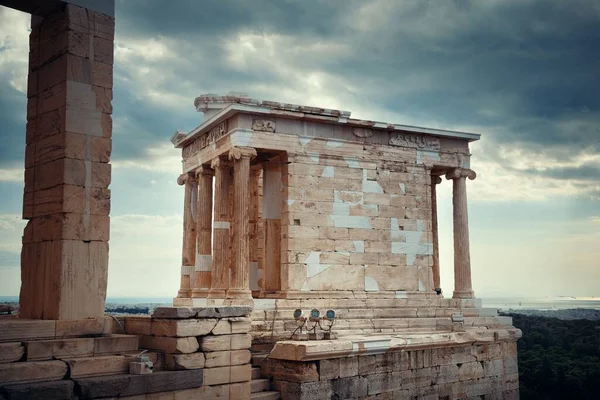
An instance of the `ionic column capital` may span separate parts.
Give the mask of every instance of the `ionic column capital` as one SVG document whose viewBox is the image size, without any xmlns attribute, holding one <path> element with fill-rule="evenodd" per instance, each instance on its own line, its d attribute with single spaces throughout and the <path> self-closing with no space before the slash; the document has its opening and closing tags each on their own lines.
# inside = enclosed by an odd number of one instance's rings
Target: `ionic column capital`
<svg viewBox="0 0 600 400">
<path fill-rule="evenodd" d="M 476 174 L 474 170 L 463 168 L 457 168 L 447 172 L 445 176 L 447 180 L 449 180 L 461 178 L 467 178 L 471 180 L 473 180 L 476 178 Z"/>
<path fill-rule="evenodd" d="M 197 181 L 195 177 L 195 173 L 191 172 L 187 172 L 189 173 L 184 173 L 180 175 L 177 179 L 177 184 L 181 186 L 185 184 L 190 180 L 191 183 L 195 183 Z"/>
<path fill-rule="evenodd" d="M 247 147 L 234 147 L 229 151 L 228 158 L 230 161 L 239 160 L 242 158 L 249 158 L 251 159 L 257 156 L 257 153 L 255 148 Z"/>
<path fill-rule="evenodd" d="M 214 169 L 206 165 L 202 165 L 195 170 L 196 177 L 204 176 L 208 175 L 210 176 L 214 176 Z"/>
<path fill-rule="evenodd" d="M 211 162 L 210 168 L 214 170 L 221 167 L 231 167 L 232 165 L 230 162 L 219 157 L 215 157 Z"/>
<path fill-rule="evenodd" d="M 442 182 L 442 178 L 439 176 L 432 175 L 431 177 L 431 181 L 432 185 L 437 185 L 441 183 Z"/>
</svg>

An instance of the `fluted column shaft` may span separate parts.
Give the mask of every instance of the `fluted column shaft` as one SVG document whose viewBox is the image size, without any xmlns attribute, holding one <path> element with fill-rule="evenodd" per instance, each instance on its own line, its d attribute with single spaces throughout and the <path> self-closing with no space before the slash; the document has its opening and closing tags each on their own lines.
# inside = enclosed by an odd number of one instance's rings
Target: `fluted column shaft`
<svg viewBox="0 0 600 400">
<path fill-rule="evenodd" d="M 211 286 L 212 256 L 212 245 L 211 240 L 212 236 L 213 188 L 213 170 L 206 166 L 202 166 L 197 172 L 198 190 L 197 213 L 197 226 L 196 231 L 197 235 L 195 268 L 192 291 L 192 297 L 197 298 L 203 298 L 207 296 Z"/>
<path fill-rule="evenodd" d="M 454 245 L 454 263 L 455 289 L 453 294 L 453 298 L 474 298 L 474 293 L 472 289 L 469 240 L 467 200 L 466 185 L 466 178 L 473 180 L 476 176 L 474 171 L 467 169 L 456 169 L 446 173 L 446 179 L 453 179 L 453 223 Z"/>
<path fill-rule="evenodd" d="M 432 268 L 434 289 L 437 290 L 441 290 L 440 277 L 439 250 L 439 244 L 438 239 L 439 235 L 438 231 L 437 208 L 437 199 L 436 188 L 437 184 L 441 183 L 442 179 L 438 176 L 431 175 L 431 193 L 432 215 L 432 223 L 433 245 L 433 264 Z"/>
<path fill-rule="evenodd" d="M 256 156 L 256 150 L 252 148 L 233 148 L 229 154 L 229 159 L 233 162 L 234 188 L 233 231 L 233 254 L 234 258 L 232 268 L 230 287 L 227 293 L 227 298 L 246 299 L 252 298 L 249 282 L 249 216 L 250 194 L 250 159 Z"/>
<path fill-rule="evenodd" d="M 213 261 L 211 275 L 211 286 L 208 295 L 209 298 L 225 298 L 227 289 L 229 288 L 229 269 L 230 253 L 229 249 L 230 241 L 230 222 L 228 196 L 229 192 L 231 169 L 230 164 L 223 160 L 216 158 L 211 165 L 215 172 L 214 220 L 213 227 Z"/>
<path fill-rule="evenodd" d="M 197 183 L 193 173 L 181 174 L 178 180 L 178 184 L 183 185 L 185 189 L 184 200 L 183 227 L 183 235 L 182 258 L 181 275 L 180 288 L 177 297 L 183 298 L 187 297 L 191 297 L 191 277 L 193 273 L 195 264 L 196 230 L 196 224 L 194 220 L 195 208 L 194 203 L 196 199 L 195 190 L 197 193 Z"/>
</svg>

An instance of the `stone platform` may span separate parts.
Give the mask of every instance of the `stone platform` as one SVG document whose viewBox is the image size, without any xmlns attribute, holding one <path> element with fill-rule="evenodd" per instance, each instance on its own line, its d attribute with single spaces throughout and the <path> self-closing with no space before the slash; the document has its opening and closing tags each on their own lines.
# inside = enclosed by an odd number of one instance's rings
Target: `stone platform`
<svg viewBox="0 0 600 400">
<path fill-rule="evenodd" d="M 516 342 L 521 336 L 520 330 L 514 329 L 470 330 L 463 332 L 433 333 L 408 333 L 393 335 L 358 335 L 344 337 L 334 341 L 283 341 L 276 344 L 269 356 L 260 363 L 263 376 L 272 377 L 274 388 L 279 391 L 284 399 L 406 399 L 410 398 L 429 399 L 483 398 L 488 399 L 519 399 Z"/>
<path fill-rule="evenodd" d="M 253 391 L 271 389 L 260 379 L 252 385 L 251 346 L 249 307 L 217 307 L 199 309 L 163 307 L 156 310 L 150 317 L 107 317 L 73 321 L 31 320 L 10 317 L 0 319 L 0 400 L 40 398 L 47 400 L 114 398 L 135 400 L 152 399 L 250 399 Z M 130 364 L 142 353 L 148 356 L 153 365 L 152 374 L 130 374 Z"/>
</svg>

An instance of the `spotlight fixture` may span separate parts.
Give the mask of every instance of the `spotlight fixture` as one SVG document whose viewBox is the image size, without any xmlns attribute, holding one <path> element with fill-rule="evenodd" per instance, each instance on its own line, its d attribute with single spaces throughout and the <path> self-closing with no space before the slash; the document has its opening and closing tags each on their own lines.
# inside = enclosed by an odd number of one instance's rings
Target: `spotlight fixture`
<svg viewBox="0 0 600 400">
<path fill-rule="evenodd" d="M 334 310 L 327 310 L 326 313 L 325 318 L 330 321 L 333 321 L 335 319 L 335 315 L 336 315 Z"/>
<path fill-rule="evenodd" d="M 319 320 L 320 313 L 319 310 L 315 309 L 312 309 L 310 313 L 310 315 L 309 320 L 312 322 L 318 322 Z"/>
<path fill-rule="evenodd" d="M 295 320 L 297 321 L 303 319 L 305 319 L 303 311 L 300 309 L 296 309 L 293 314 Z"/>
</svg>

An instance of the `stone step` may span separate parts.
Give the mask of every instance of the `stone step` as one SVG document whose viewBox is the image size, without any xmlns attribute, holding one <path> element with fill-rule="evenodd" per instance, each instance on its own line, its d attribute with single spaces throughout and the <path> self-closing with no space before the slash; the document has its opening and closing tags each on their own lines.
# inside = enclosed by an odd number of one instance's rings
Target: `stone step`
<svg viewBox="0 0 600 400">
<path fill-rule="evenodd" d="M 57 359 L 68 357 L 70 358 L 114 354 L 138 351 L 138 337 L 134 335 L 111 334 L 103 337 L 75 338 L 44 340 L 27 341 L 23 342 L 27 361 L 33 361 Z"/>
<path fill-rule="evenodd" d="M 253 366 L 258 367 L 259 367 L 263 360 L 268 357 L 269 354 L 267 353 L 253 353 L 252 356 L 251 362 Z"/>
<path fill-rule="evenodd" d="M 251 379 L 260 379 L 261 375 L 261 372 L 260 367 L 253 367 L 251 371 Z"/>
<path fill-rule="evenodd" d="M 255 379 L 251 380 L 251 393 L 263 392 L 272 390 L 271 389 L 270 380 L 268 379 Z"/>
<path fill-rule="evenodd" d="M 104 355 L 89 357 L 63 358 L 63 361 L 66 362 L 69 368 L 71 378 L 127 374 L 129 373 L 129 364 L 136 359 L 139 352 L 134 353 L 115 355 Z M 152 352 L 144 352 L 154 364 L 156 370 L 160 370 L 160 355 Z"/>
<path fill-rule="evenodd" d="M 280 393 L 275 391 L 269 391 L 265 392 L 261 392 L 253 393 L 251 395 L 251 399 L 260 400 L 276 400 L 280 399 Z"/>
</svg>

